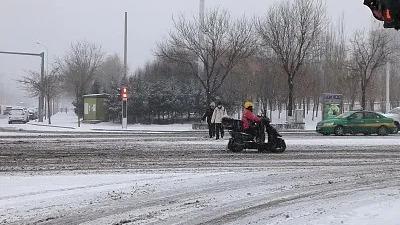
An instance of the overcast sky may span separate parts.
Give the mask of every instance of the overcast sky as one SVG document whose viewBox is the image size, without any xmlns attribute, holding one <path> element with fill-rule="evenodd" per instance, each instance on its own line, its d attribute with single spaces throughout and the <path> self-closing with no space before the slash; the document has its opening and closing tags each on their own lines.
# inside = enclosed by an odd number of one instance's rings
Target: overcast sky
<svg viewBox="0 0 400 225">
<path fill-rule="evenodd" d="M 80 40 L 85 40 L 102 46 L 103 51 L 107 54 L 119 54 L 122 58 L 123 50 L 123 33 L 124 11 L 128 12 L 128 30 L 128 61 L 130 69 L 134 69 L 153 59 L 153 54 L 156 43 L 166 38 L 172 24 L 171 19 L 173 15 L 186 14 L 184 15 L 198 14 L 199 0 L 1 0 L 0 7 L 0 51 L 10 51 L 39 52 L 48 50 L 50 62 L 64 54 L 72 42 Z M 343 14 L 345 22 L 346 31 L 349 36 L 355 29 L 369 27 L 371 20 L 371 14 L 368 8 L 362 5 L 363 0 L 326 0 L 328 15 L 332 21 L 337 21 Z M 5 89 L 15 89 L 14 80 L 22 76 L 27 70 L 40 70 L 40 58 L 32 57 L 4 55 L 0 54 L 0 95 L 4 95 Z M 276 1 L 272 0 L 206 0 L 206 8 L 220 7 L 229 11 L 235 16 L 245 15 L 249 16 L 265 14 L 269 7 Z M 35 44 L 41 42 L 43 45 Z"/>
</svg>

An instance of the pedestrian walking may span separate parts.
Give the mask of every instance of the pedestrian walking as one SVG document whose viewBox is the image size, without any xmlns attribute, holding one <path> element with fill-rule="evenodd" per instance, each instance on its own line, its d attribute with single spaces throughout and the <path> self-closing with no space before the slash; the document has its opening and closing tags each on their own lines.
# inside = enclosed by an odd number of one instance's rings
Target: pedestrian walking
<svg viewBox="0 0 400 225">
<path fill-rule="evenodd" d="M 212 138 L 215 136 L 215 125 L 211 122 L 213 113 L 215 108 L 215 103 L 213 102 L 211 102 L 209 106 L 209 107 L 205 113 L 202 118 L 202 121 L 208 120 L 207 121 L 209 132 L 209 137 Z"/>
<path fill-rule="evenodd" d="M 217 106 L 214 110 L 212 117 L 211 122 L 215 124 L 215 134 L 217 141 L 220 137 L 223 138 L 224 136 L 224 130 L 222 124 L 222 119 L 223 117 L 227 117 L 227 113 L 225 109 L 222 104 L 222 102 L 218 102 Z"/>
</svg>

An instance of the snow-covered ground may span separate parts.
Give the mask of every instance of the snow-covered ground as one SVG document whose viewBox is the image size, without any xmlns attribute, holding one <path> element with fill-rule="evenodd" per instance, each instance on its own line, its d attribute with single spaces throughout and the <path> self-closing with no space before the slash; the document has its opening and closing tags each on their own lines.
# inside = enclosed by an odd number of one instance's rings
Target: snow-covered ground
<svg viewBox="0 0 400 225">
<path fill-rule="evenodd" d="M 5 128 L 18 130 L 20 129 L 30 131 L 59 131 L 80 132 L 95 131 L 99 132 L 106 131 L 121 131 L 123 130 L 120 124 L 109 122 L 105 122 L 94 124 L 81 123 L 79 128 L 77 121 L 77 117 L 74 112 L 69 112 L 67 113 L 58 113 L 52 116 L 51 119 L 52 124 L 50 126 L 47 121 L 43 123 L 40 123 L 35 121 L 31 121 L 27 124 L 8 124 L 8 120 L 4 116 L 0 118 L 0 127 Z M 161 125 L 157 125 L 129 124 L 127 131 L 157 131 L 161 132 L 174 131 L 192 131 L 192 124 L 183 124 Z"/>
<path fill-rule="evenodd" d="M 23 224 L 58 221 L 53 224 L 122 224 L 122 220 L 129 224 L 194 224 L 209 220 L 209 224 L 265 224 L 306 225 L 335 224 L 358 225 L 398 225 L 400 220 L 400 188 L 380 187 L 371 190 L 353 187 L 352 191 L 342 190 L 331 190 L 322 186 L 320 191 L 318 181 L 305 177 L 302 182 L 290 182 L 291 173 L 301 175 L 300 171 L 271 170 L 267 171 L 231 171 L 227 168 L 218 170 L 161 172 L 144 173 L 134 172 L 119 174 L 108 173 L 98 174 L 72 174 L 25 176 L 0 176 L 0 224 L 12 224 L 15 220 Z M 95 214 L 90 208 L 103 207 L 103 215 Z M 287 173 L 287 178 L 277 182 L 275 175 Z M 232 218 L 217 217 L 232 210 Z M 298 192 L 287 192 L 298 185 Z M 182 223 L 184 215 L 189 215 L 186 222 Z M 78 217 L 73 209 L 77 209 L 81 211 Z M 323 173 L 320 178 L 325 179 Z"/>
<path fill-rule="evenodd" d="M 121 130 L 120 125 L 111 123 L 83 124 L 81 128 L 76 127 L 76 117 L 71 114 L 58 114 L 53 117 L 53 127 L 30 124 L 8 124 L 5 118 L 0 119 L 0 127 L 42 131 L 38 133 L 0 132 L 0 195 L 0 224 L 78 224 L 95 225 L 110 224 L 114 225 L 133 224 L 236 224 L 301 225 L 339 224 L 354 225 L 400 225 L 400 215 L 400 139 L 398 135 L 384 137 L 374 136 L 347 136 L 341 137 L 298 134 L 284 137 L 289 148 L 282 154 L 259 154 L 253 151 L 236 154 L 226 152 L 227 138 L 218 141 L 204 137 L 203 133 L 185 132 L 191 130 L 191 124 L 158 126 L 152 125 L 129 125 L 130 131 L 148 131 L 132 135 L 109 132 Z M 57 131 L 74 131 L 70 133 L 45 134 L 50 129 Z M 74 133 L 81 131 L 93 131 L 108 131 L 86 134 Z M 163 131 L 183 131 L 178 134 Z"/>
</svg>

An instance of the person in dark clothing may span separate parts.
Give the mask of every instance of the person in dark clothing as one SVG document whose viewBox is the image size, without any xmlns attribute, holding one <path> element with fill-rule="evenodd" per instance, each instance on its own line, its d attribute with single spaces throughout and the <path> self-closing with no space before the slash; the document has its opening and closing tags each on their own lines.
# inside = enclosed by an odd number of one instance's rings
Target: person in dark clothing
<svg viewBox="0 0 400 225">
<path fill-rule="evenodd" d="M 212 122 L 211 120 L 214 112 L 215 107 L 215 103 L 213 102 L 211 102 L 209 107 L 205 113 L 202 118 L 203 121 L 207 120 L 208 127 L 209 131 L 209 137 L 212 138 L 215 136 L 215 126 Z"/>
</svg>

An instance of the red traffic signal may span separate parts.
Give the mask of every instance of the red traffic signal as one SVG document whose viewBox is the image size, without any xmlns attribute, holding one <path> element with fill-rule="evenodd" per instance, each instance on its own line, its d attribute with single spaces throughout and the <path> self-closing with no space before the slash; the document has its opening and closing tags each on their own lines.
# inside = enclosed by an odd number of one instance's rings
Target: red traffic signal
<svg viewBox="0 0 400 225">
<path fill-rule="evenodd" d="M 388 9 L 384 9 L 382 15 L 383 13 L 383 19 L 384 21 L 389 23 L 393 22 L 393 18 L 392 11 Z"/>
<path fill-rule="evenodd" d="M 121 91 L 120 95 L 123 100 L 127 100 L 128 96 L 128 91 L 127 87 L 123 87 L 120 89 Z"/>
<path fill-rule="evenodd" d="M 384 28 L 395 28 L 397 31 L 400 27 L 400 0 L 364 0 L 364 5 L 368 6 L 371 10 L 373 15 L 377 20 L 384 21 Z"/>
</svg>

